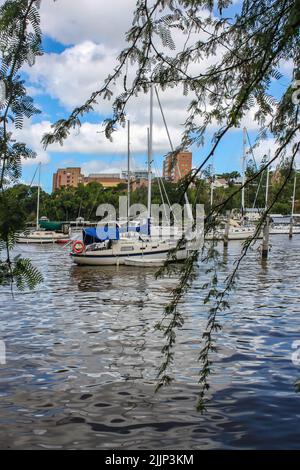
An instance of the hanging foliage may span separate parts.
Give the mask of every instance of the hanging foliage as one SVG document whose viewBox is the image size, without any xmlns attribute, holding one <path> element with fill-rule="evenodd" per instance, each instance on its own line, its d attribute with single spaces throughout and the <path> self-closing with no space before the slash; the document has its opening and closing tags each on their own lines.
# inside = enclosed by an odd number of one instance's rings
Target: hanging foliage
<svg viewBox="0 0 300 470">
<path fill-rule="evenodd" d="M 22 67 L 26 64 L 33 66 L 36 57 L 42 55 L 39 8 L 41 0 L 7 0 L 0 8 L 0 52 L 1 56 L 0 63 L 0 252 L 1 256 L 0 265 L 0 284 L 15 283 L 19 289 L 33 288 L 43 279 L 29 261 L 18 257 L 12 259 L 10 252 L 15 244 L 17 231 L 23 228 L 24 221 L 18 206 L 18 201 L 11 199 L 6 191 L 7 188 L 18 181 L 22 173 L 22 160 L 35 158 L 36 154 L 23 142 L 16 141 L 14 134 L 14 129 L 22 129 L 24 118 L 29 118 L 40 112 L 35 106 L 32 98 L 28 96 L 24 81 L 21 75 Z"/>
</svg>

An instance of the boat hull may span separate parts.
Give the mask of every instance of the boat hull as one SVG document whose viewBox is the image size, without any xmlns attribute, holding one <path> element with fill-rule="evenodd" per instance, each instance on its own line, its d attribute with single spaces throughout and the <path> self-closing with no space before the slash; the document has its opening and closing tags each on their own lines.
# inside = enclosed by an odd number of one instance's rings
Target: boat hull
<svg viewBox="0 0 300 470">
<path fill-rule="evenodd" d="M 270 231 L 270 235 L 288 235 L 290 233 L 290 229 L 288 228 L 283 229 L 271 228 Z M 295 235 L 300 234 L 300 229 L 297 227 L 296 229 L 294 226 L 293 231 L 293 235 Z"/>
<path fill-rule="evenodd" d="M 72 258 L 74 262 L 78 265 L 98 266 L 107 265 L 125 265 L 126 261 L 128 264 L 128 259 L 135 259 L 133 258 L 141 259 L 141 255 L 145 260 L 157 260 L 160 262 L 167 259 L 169 252 L 169 248 L 165 250 L 159 250 L 155 252 L 144 252 L 142 255 L 141 252 L 131 253 L 113 253 L 112 250 L 104 250 L 107 251 L 111 251 L 111 253 L 99 254 L 100 253 L 87 252 L 80 254 L 71 253 Z M 189 251 L 186 249 L 182 249 L 177 252 L 175 261 L 181 261 L 186 259 L 188 255 Z"/>
<path fill-rule="evenodd" d="M 238 241 L 246 240 L 249 238 L 254 236 L 255 232 L 256 231 L 250 230 L 242 230 L 240 231 L 230 231 L 228 235 L 228 240 L 231 241 L 235 240 Z M 211 233 L 210 233 L 206 236 L 206 240 L 218 240 L 222 241 L 224 239 L 225 233 L 226 232 L 216 232 L 215 234 Z M 255 238 L 260 239 L 264 238 L 263 237 L 262 233 Z"/>
<path fill-rule="evenodd" d="M 32 233 L 28 233 L 28 235 L 22 234 L 19 235 L 16 241 L 20 244 L 53 244 L 61 240 L 65 240 L 66 236 L 62 234 L 58 234 L 54 232 L 36 232 Z"/>
</svg>

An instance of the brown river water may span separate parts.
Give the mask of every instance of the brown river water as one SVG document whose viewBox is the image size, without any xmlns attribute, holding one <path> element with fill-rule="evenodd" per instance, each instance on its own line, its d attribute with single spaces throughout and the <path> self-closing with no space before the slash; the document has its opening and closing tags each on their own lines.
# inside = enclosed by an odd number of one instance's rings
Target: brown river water
<svg viewBox="0 0 300 470">
<path fill-rule="evenodd" d="M 5 449 L 216 449 L 296 449 L 300 447 L 300 395 L 293 386 L 300 377 L 300 353 L 298 361 L 294 342 L 300 340 L 300 236 L 296 235 L 292 241 L 282 235 L 272 238 L 272 250 L 267 265 L 261 265 L 258 252 L 253 251 L 242 265 L 236 291 L 230 297 L 231 308 L 220 317 L 224 328 L 218 335 L 219 351 L 215 356 L 207 411 L 202 415 L 196 411 L 199 365 L 197 361 L 201 337 L 207 316 L 207 308 L 203 304 L 203 293 L 200 287 L 206 279 L 203 266 L 199 265 L 197 278 L 181 306 L 186 322 L 178 335 L 173 373 L 175 380 L 172 386 L 155 394 L 156 377 L 161 358 L 162 337 L 153 327 L 160 320 L 171 290 L 176 284 L 176 278 L 155 279 L 153 269 L 125 267 L 77 267 L 59 246 L 41 247 L 23 246 L 23 256 L 30 257 L 44 275 L 44 281 L 35 292 L 15 292 L 13 298 L 8 288 L 0 288 L 0 340 L 6 343 L 6 364 L 0 364 L 0 448 Z M 231 242 L 221 277 L 228 273 L 240 248 L 239 242 Z"/>
</svg>

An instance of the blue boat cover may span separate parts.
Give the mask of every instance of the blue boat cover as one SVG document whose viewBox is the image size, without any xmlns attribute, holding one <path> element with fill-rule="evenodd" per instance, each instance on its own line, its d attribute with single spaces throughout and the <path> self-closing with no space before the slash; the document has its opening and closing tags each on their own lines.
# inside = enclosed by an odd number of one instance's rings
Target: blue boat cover
<svg viewBox="0 0 300 470">
<path fill-rule="evenodd" d="M 134 232 L 135 231 L 140 234 L 149 235 L 150 227 L 148 223 L 147 224 L 140 226 L 126 227 L 128 226 L 120 227 L 116 225 L 115 227 L 101 226 L 90 228 L 83 229 L 83 241 L 85 245 L 89 245 L 95 243 L 99 243 L 108 240 L 120 240 L 120 233 Z"/>
</svg>

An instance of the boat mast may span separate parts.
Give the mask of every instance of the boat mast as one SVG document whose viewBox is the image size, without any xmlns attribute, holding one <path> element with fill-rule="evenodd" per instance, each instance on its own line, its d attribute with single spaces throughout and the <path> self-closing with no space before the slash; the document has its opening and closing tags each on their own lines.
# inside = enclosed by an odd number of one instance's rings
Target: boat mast
<svg viewBox="0 0 300 470">
<path fill-rule="evenodd" d="M 241 207 L 242 213 L 242 217 L 244 217 L 245 211 L 245 186 L 244 188 L 245 182 L 245 175 L 246 155 L 247 135 L 247 131 L 246 127 L 244 127 L 243 132 L 243 150 L 242 169 L 242 202 Z"/>
<path fill-rule="evenodd" d="M 128 144 L 127 163 L 127 178 L 128 182 L 127 187 L 127 225 L 129 228 L 130 218 L 130 173 L 130 159 L 131 155 L 130 148 L 130 122 L 128 119 Z"/>
<path fill-rule="evenodd" d="M 148 214 L 147 212 L 148 223 L 150 223 L 151 215 L 151 210 L 152 188 L 152 171 L 153 149 L 153 85 L 151 85 L 150 92 L 150 126 L 148 130 Z"/>
<path fill-rule="evenodd" d="M 266 188 L 265 205 L 265 209 L 266 211 L 268 207 L 269 193 L 269 165 L 267 168 L 267 175 Z M 268 162 L 270 162 L 271 152 L 269 149 L 268 158 Z"/>
<path fill-rule="evenodd" d="M 41 163 L 39 163 L 39 167 L 38 186 L 37 205 L 37 209 L 36 224 L 36 230 L 39 230 L 39 221 L 40 203 L 40 191 L 41 173 Z"/>
<path fill-rule="evenodd" d="M 212 209 L 213 206 L 213 199 L 214 191 L 213 180 L 211 180 L 211 190 L 210 201 L 210 205 Z"/>
<path fill-rule="evenodd" d="M 214 166 L 213 162 L 212 161 L 211 172 L 211 176 L 210 199 L 210 204 L 211 210 L 213 206 L 214 190 L 215 175 Z"/>
<path fill-rule="evenodd" d="M 156 86 L 155 89 L 157 99 L 161 113 L 164 124 L 169 142 L 171 150 L 174 154 L 174 148 L 170 135 L 166 120 L 164 113 L 159 96 Z M 190 220 L 193 220 L 193 215 L 188 196 L 186 191 L 184 194 L 185 203 L 187 208 L 187 213 Z M 180 178 L 182 177 L 180 169 L 177 158 L 176 156 L 176 167 Z"/>
</svg>

